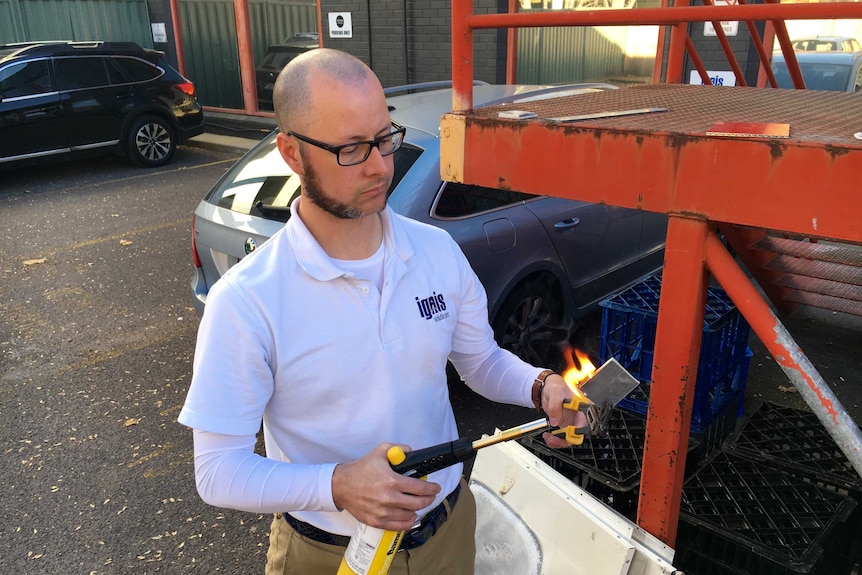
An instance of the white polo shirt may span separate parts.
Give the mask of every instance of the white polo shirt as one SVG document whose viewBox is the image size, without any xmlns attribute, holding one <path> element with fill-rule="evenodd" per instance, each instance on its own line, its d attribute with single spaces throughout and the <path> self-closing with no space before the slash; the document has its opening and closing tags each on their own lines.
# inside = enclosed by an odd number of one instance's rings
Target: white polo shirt
<svg viewBox="0 0 862 575">
<path fill-rule="evenodd" d="M 314 239 L 297 214 L 295 201 L 289 222 L 266 243 L 226 273 L 211 289 L 199 330 L 192 384 L 178 421 L 190 427 L 228 435 L 256 434 L 263 418 L 267 458 L 296 464 L 296 502 L 305 502 L 295 516 L 333 533 L 351 534 L 356 521 L 346 512 L 337 512 L 331 500 L 331 473 L 336 463 L 358 459 L 382 442 L 400 443 L 418 449 L 458 438 L 457 428 L 448 395 L 446 365 L 449 352 L 485 356 L 497 348 L 488 320 L 485 291 L 456 242 L 444 230 L 399 216 L 388 207 L 381 215 L 384 229 L 384 267 L 382 291 L 338 267 Z M 435 505 L 456 486 L 463 471 L 460 463 L 428 477 L 443 487 Z M 531 405 L 521 376 L 500 394 L 500 381 L 494 394 L 519 405 Z"/>
</svg>

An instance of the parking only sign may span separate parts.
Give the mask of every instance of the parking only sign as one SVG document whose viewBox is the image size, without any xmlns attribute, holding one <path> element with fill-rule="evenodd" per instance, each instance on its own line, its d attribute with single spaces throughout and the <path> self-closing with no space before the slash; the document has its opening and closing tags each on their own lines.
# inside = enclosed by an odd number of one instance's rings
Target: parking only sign
<svg viewBox="0 0 862 575">
<path fill-rule="evenodd" d="M 351 13 L 347 12 L 340 12 L 336 13 L 328 13 L 329 29 L 329 38 L 352 38 L 352 24 Z"/>
<path fill-rule="evenodd" d="M 726 36 L 737 36 L 739 21 L 721 21 L 720 24 L 723 31 Z M 715 28 L 711 22 L 704 22 L 704 36 L 717 36 Z M 713 4 L 716 6 L 737 5 L 737 0 L 714 0 Z"/>
</svg>

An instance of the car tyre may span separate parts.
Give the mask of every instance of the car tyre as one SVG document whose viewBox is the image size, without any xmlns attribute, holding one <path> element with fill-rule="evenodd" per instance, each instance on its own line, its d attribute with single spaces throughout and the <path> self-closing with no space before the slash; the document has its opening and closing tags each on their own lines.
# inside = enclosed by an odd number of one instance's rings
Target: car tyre
<svg viewBox="0 0 862 575">
<path fill-rule="evenodd" d="M 146 167 L 160 167 L 170 161 L 176 149 L 177 141 L 175 133 L 171 125 L 164 119 L 154 116 L 144 116 L 135 120 L 129 133 L 128 152 L 130 159 L 137 164 Z"/>
<path fill-rule="evenodd" d="M 533 280 L 518 285 L 506 298 L 492 324 L 496 341 L 504 348 L 526 361 L 536 366 L 559 368 L 561 359 L 561 350 L 567 340 L 567 330 L 562 325 L 562 312 L 558 300 L 550 286 L 545 281 Z"/>
</svg>

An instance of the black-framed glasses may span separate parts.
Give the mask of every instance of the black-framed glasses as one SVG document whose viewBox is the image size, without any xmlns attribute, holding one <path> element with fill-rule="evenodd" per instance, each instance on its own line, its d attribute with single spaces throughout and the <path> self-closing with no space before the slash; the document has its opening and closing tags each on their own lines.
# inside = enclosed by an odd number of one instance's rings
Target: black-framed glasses
<svg viewBox="0 0 862 575">
<path fill-rule="evenodd" d="M 287 134 L 316 147 L 326 150 L 336 155 L 337 163 L 342 166 L 350 166 L 362 163 L 370 156 L 372 148 L 376 147 L 382 156 L 387 156 L 392 154 L 400 148 L 403 142 L 406 128 L 393 121 L 392 125 L 394 129 L 391 133 L 371 141 L 356 142 L 335 146 L 316 140 L 292 131 L 287 132 Z"/>
</svg>

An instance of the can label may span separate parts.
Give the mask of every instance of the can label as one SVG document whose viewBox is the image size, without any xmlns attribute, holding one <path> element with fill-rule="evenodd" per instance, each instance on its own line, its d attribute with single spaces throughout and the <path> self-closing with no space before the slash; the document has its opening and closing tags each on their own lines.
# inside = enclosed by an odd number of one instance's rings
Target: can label
<svg viewBox="0 0 862 575">
<path fill-rule="evenodd" d="M 351 570 L 347 572 L 339 569 L 339 575 L 351 573 L 355 575 L 386 575 L 403 537 L 403 532 L 388 531 L 368 526 L 363 524 L 359 524 L 349 542 L 342 564 L 342 568 L 346 566 Z"/>
</svg>

